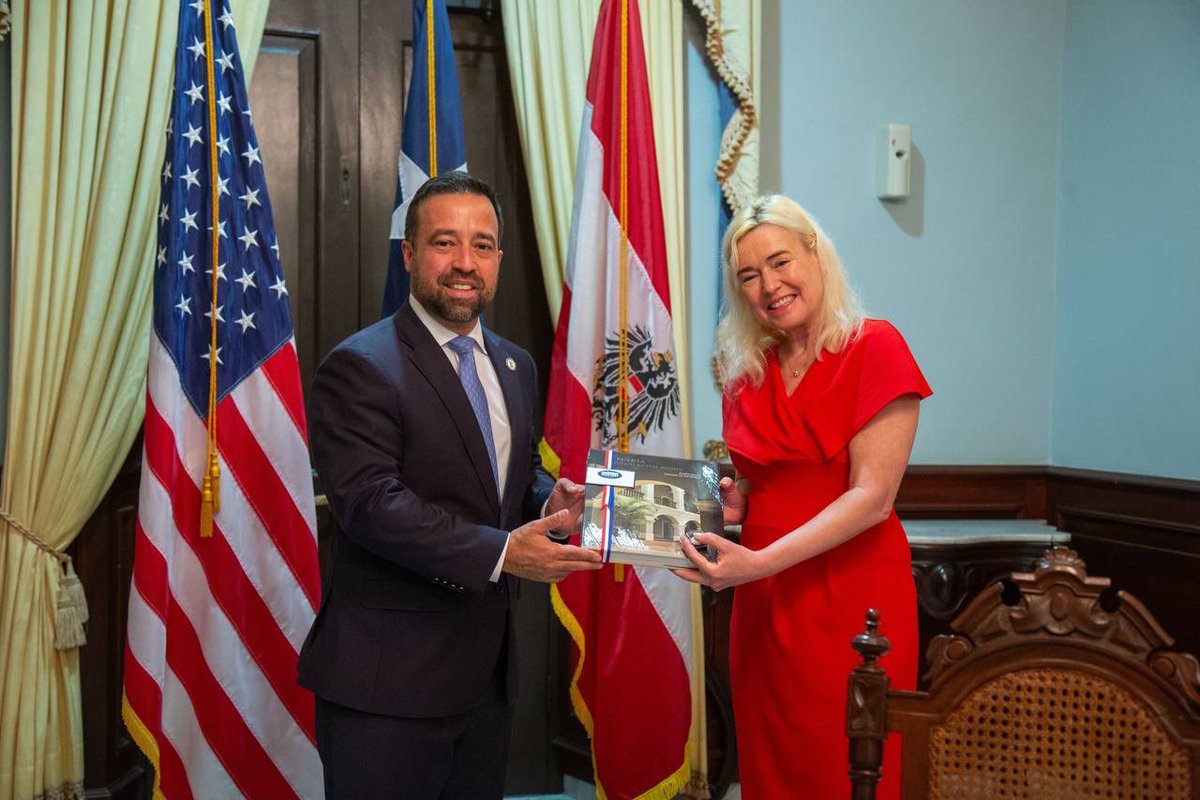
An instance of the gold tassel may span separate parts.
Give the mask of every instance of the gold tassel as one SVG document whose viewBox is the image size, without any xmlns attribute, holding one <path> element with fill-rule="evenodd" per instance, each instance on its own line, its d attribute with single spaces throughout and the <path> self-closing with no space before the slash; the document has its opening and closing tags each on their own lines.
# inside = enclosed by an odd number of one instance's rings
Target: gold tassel
<svg viewBox="0 0 1200 800">
<path fill-rule="evenodd" d="M 72 562 L 69 558 L 64 565 L 64 571 L 60 574 L 59 591 L 56 608 L 54 645 L 57 650 L 69 650 L 77 648 L 87 643 L 84 625 L 88 618 L 87 604 L 82 585 L 74 571 Z"/>
<path fill-rule="evenodd" d="M 202 485 L 201 513 L 200 526 L 200 534 L 201 538 L 209 538 L 212 534 L 213 510 L 213 495 L 210 474 L 205 474 Z"/>
<path fill-rule="evenodd" d="M 214 515 L 220 512 L 220 470 L 215 445 L 211 456 L 209 472 L 211 477 L 212 497 L 212 509 Z"/>
<path fill-rule="evenodd" d="M 613 576 L 614 582 L 619 583 L 624 582 L 625 578 L 624 570 L 625 566 L 623 563 L 614 563 Z"/>
</svg>

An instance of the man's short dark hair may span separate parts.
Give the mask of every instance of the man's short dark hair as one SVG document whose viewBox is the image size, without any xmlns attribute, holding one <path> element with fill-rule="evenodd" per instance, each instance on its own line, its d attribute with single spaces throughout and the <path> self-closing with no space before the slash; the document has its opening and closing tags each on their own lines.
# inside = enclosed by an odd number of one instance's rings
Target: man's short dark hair
<svg viewBox="0 0 1200 800">
<path fill-rule="evenodd" d="M 495 212 L 498 226 L 497 245 L 502 236 L 503 230 L 503 220 L 500 206 L 495 192 L 490 185 L 481 179 L 462 171 L 451 171 L 434 177 L 424 183 L 414 194 L 406 213 L 405 224 L 405 238 L 411 241 L 418 229 L 418 212 L 421 205 L 430 197 L 446 194 L 468 194 L 482 196 L 489 200 Z"/>
</svg>

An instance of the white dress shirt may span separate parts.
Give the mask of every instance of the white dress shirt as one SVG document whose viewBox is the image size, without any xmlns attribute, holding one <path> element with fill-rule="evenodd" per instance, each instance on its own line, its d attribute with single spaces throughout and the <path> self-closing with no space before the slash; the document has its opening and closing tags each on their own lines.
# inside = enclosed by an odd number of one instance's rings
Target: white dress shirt
<svg viewBox="0 0 1200 800">
<path fill-rule="evenodd" d="M 477 319 L 471 332 L 467 334 L 475 343 L 474 354 L 477 372 L 486 396 L 493 437 L 493 443 L 497 459 L 498 486 L 499 496 L 503 498 L 511 449 L 511 431 L 503 393 L 493 364 L 488 354 L 480 323 Z M 446 327 L 436 319 L 410 293 L 409 302 L 417 316 L 438 343 L 454 369 L 458 372 L 459 358 L 448 343 L 460 335 Z M 499 580 L 508 544 L 507 539 L 498 562 L 490 578 L 493 583 Z"/>
</svg>

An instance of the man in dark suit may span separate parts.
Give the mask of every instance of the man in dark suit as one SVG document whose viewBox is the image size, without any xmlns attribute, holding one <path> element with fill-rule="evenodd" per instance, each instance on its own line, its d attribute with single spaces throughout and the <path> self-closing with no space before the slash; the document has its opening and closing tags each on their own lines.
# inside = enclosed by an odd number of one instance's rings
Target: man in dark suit
<svg viewBox="0 0 1200 800">
<path fill-rule="evenodd" d="M 324 576 L 322 606 L 299 656 L 299 683 L 315 692 L 317 740 L 329 798 L 499 798 L 502 793 L 517 676 L 513 629 L 517 578 L 556 582 L 574 570 L 600 568 L 598 553 L 547 539 L 546 531 L 573 527 L 582 509 L 583 488 L 564 479 L 555 484 L 540 465 L 532 433 L 536 386 L 535 368 L 527 352 L 480 326 L 479 316 L 494 297 L 502 254 L 500 209 L 490 186 L 464 173 L 448 173 L 426 182 L 414 196 L 406 217 L 405 262 L 411 277 L 411 298 L 394 315 L 354 334 L 328 355 L 316 373 L 310 399 L 312 454 L 337 526 L 332 553 Z"/>
</svg>

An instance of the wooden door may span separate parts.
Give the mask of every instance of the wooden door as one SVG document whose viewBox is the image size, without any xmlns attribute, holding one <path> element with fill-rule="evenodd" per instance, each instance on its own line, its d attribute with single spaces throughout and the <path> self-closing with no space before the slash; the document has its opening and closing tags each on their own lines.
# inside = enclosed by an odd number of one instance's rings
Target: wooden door
<svg viewBox="0 0 1200 800">
<path fill-rule="evenodd" d="M 360 224 L 359 149 L 360 70 L 358 3 L 352 0 L 331 4 L 322 0 L 277 0 L 271 3 L 263 40 L 249 91 L 275 218 L 282 266 L 289 293 L 304 386 L 309 386 L 316 364 L 333 346 L 361 326 L 358 297 Z"/>
</svg>

